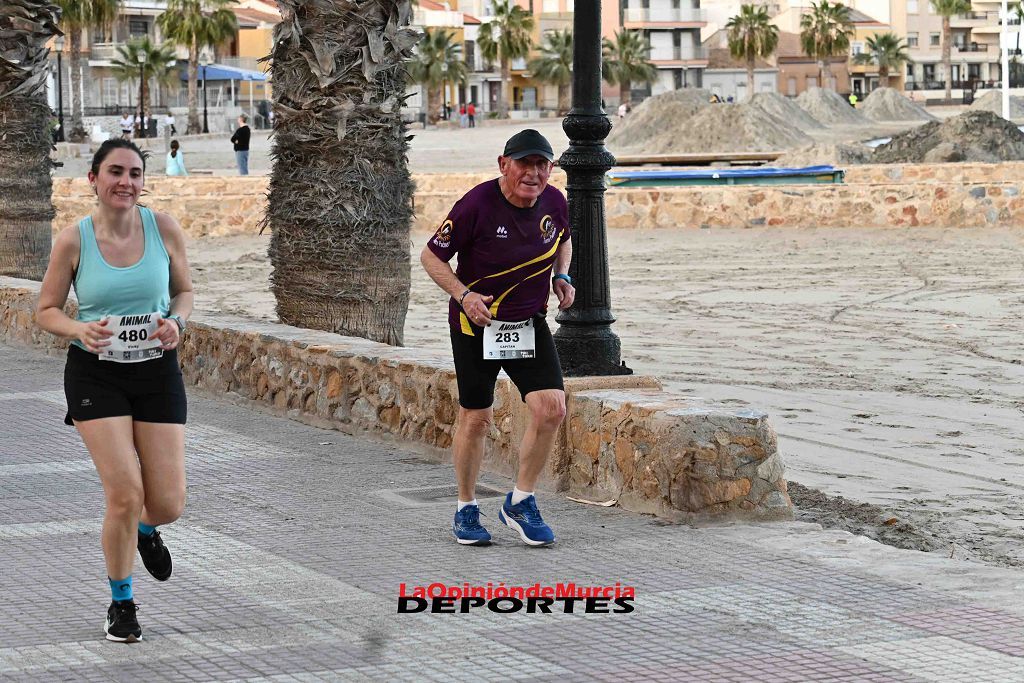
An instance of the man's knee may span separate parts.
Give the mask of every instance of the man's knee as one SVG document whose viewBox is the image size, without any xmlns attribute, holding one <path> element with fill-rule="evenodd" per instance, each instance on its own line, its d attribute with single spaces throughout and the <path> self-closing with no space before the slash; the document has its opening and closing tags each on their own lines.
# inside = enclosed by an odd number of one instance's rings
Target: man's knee
<svg viewBox="0 0 1024 683">
<path fill-rule="evenodd" d="M 458 431 L 462 432 L 466 437 L 473 438 L 481 438 L 485 437 L 489 434 L 493 421 L 493 413 L 490 408 L 479 410 L 475 410 L 460 408 L 459 416 Z"/>
<path fill-rule="evenodd" d="M 168 524 L 175 521 L 180 518 L 184 510 L 185 502 L 185 492 L 181 491 L 180 493 L 163 495 L 158 499 L 147 498 L 146 503 L 146 511 L 151 519 L 153 524 L 157 525 Z"/>
<path fill-rule="evenodd" d="M 106 494 L 107 510 L 116 517 L 124 517 L 137 519 L 143 507 L 144 499 L 144 493 L 141 484 L 133 484 L 120 485 L 112 490 L 108 490 Z"/>
<path fill-rule="evenodd" d="M 530 394 L 527 401 L 531 411 L 531 416 L 534 424 L 538 430 L 545 430 L 552 431 L 558 428 L 564 420 L 566 413 L 565 396 L 562 390 L 544 390 Z"/>
</svg>

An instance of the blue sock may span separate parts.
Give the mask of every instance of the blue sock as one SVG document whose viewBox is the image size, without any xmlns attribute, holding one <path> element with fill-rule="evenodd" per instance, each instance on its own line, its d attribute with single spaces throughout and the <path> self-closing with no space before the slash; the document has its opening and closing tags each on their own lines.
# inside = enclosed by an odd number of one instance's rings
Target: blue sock
<svg viewBox="0 0 1024 683">
<path fill-rule="evenodd" d="M 128 577 L 118 580 L 108 578 L 111 590 L 113 601 L 133 600 L 132 577 L 130 574 Z"/>
<path fill-rule="evenodd" d="M 157 527 L 145 524 L 140 521 L 138 525 L 139 532 L 146 536 L 151 536 Z"/>
</svg>

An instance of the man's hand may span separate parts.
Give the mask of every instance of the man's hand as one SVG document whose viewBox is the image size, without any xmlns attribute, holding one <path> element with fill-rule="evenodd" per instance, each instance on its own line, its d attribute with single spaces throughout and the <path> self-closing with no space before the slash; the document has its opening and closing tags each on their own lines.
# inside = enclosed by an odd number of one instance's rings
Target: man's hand
<svg viewBox="0 0 1024 683">
<path fill-rule="evenodd" d="M 472 323 L 482 327 L 488 326 L 492 318 L 488 305 L 493 301 L 494 296 L 484 296 L 475 292 L 471 292 L 463 299 L 462 306 L 464 311 L 469 319 Z"/>
<path fill-rule="evenodd" d="M 559 310 L 565 310 L 571 307 L 574 301 L 575 293 L 575 288 L 563 279 L 554 279 L 552 285 L 554 292 L 559 302 Z"/>
</svg>

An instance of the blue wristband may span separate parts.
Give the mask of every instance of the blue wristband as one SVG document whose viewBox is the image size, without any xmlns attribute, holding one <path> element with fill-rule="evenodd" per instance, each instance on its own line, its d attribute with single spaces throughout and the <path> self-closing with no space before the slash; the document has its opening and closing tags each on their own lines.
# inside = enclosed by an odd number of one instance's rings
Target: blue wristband
<svg viewBox="0 0 1024 683">
<path fill-rule="evenodd" d="M 568 274 L 560 273 L 559 274 L 555 274 L 552 278 L 553 281 L 558 279 L 564 280 L 567 284 L 572 285 L 572 279 Z"/>
</svg>

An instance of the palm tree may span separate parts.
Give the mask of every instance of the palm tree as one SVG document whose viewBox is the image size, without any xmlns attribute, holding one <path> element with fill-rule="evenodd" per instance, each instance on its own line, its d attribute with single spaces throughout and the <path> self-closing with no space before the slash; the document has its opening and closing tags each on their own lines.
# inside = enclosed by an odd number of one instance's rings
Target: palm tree
<svg viewBox="0 0 1024 683">
<path fill-rule="evenodd" d="M 636 82 L 650 83 L 657 78 L 657 68 L 649 62 L 650 44 L 639 31 L 624 30 L 614 34 L 614 40 L 603 39 L 603 59 L 602 63 L 603 79 L 611 85 L 620 85 L 620 103 L 630 102 L 632 85 Z"/>
<path fill-rule="evenodd" d="M 900 71 L 903 65 L 912 61 L 907 51 L 908 47 L 897 34 L 891 33 L 877 34 L 866 39 L 866 51 L 859 54 L 854 58 L 855 63 L 877 65 L 879 74 L 880 87 L 889 87 L 889 79 L 891 70 Z"/>
<path fill-rule="evenodd" d="M 850 45 L 850 39 L 854 32 L 850 17 L 850 8 L 837 2 L 831 5 L 827 0 L 822 0 L 818 3 L 812 2 L 811 12 L 801 17 L 801 45 L 804 52 L 819 63 L 819 85 L 826 87 L 825 73 L 830 73 L 828 62 L 833 57 L 847 55 Z"/>
<path fill-rule="evenodd" d="M 951 28 L 951 17 L 958 14 L 962 14 L 971 10 L 971 0 L 930 0 L 935 12 L 942 17 L 942 60 L 945 79 L 945 100 L 947 104 L 952 101 L 951 56 L 952 37 Z"/>
<path fill-rule="evenodd" d="M 570 106 L 573 57 L 573 34 L 569 28 L 561 31 L 555 30 L 546 34 L 544 43 L 540 48 L 541 54 L 530 61 L 529 68 L 535 78 L 541 82 L 553 84 L 558 87 L 558 115 L 565 115 L 569 110 Z"/>
<path fill-rule="evenodd" d="M 198 66 L 200 49 L 209 46 L 215 46 L 234 36 L 238 29 L 237 19 L 230 8 L 238 0 L 167 0 L 166 10 L 156 20 L 168 42 L 186 47 L 188 51 L 188 117 L 187 132 L 196 133 L 202 131 L 198 113 Z"/>
<path fill-rule="evenodd" d="M 420 37 L 407 26 L 412 13 L 410 0 L 364 0 L 358 3 L 288 0 L 281 2 L 282 20 L 275 28 L 271 65 L 274 88 L 275 137 L 265 226 L 272 230 L 269 254 L 273 268 L 271 279 L 279 319 L 284 323 L 401 345 L 410 290 L 409 239 L 413 185 L 408 171 L 406 130 L 401 117 L 407 78 L 406 62 Z"/>
<path fill-rule="evenodd" d="M 5 0 L 0 5 L 0 120 L 2 127 L 0 138 L 0 275 L 42 280 L 49 257 L 51 242 L 51 223 L 55 214 L 51 199 L 52 188 L 50 151 L 52 147 L 53 116 L 46 100 L 49 49 L 45 45 L 54 35 L 61 35 L 58 25 L 60 8 L 48 0 Z"/>
<path fill-rule="evenodd" d="M 144 57 L 141 68 L 144 79 L 139 107 L 142 112 L 147 110 L 149 103 L 149 84 L 152 79 L 164 87 L 174 83 L 177 75 L 175 50 L 168 44 L 157 46 L 147 37 L 137 40 L 132 40 L 117 49 L 117 57 L 111 61 L 113 75 L 119 82 L 130 81 L 139 76 L 140 68 L 139 55 Z"/>
<path fill-rule="evenodd" d="M 508 97 L 505 91 L 511 82 L 510 67 L 513 60 L 527 57 L 533 47 L 532 32 L 535 23 L 532 14 L 515 4 L 514 0 L 495 0 L 493 11 L 495 20 L 481 25 L 478 36 L 478 42 L 483 58 L 489 63 L 500 62 L 501 78 L 497 104 L 499 116 L 503 118 L 508 117 Z"/>
<path fill-rule="evenodd" d="M 778 44 L 778 27 L 771 23 L 766 7 L 749 4 L 741 6 L 739 15 L 730 18 L 726 25 L 730 52 L 733 57 L 746 61 L 747 77 L 747 93 L 748 99 L 754 96 L 754 79 L 755 59 L 766 58 L 775 52 Z"/>
<path fill-rule="evenodd" d="M 61 9 L 61 28 L 69 39 L 69 69 L 70 73 L 69 86 L 71 97 L 71 115 L 70 126 L 67 137 L 69 141 L 80 142 L 85 141 L 86 133 L 82 121 L 81 82 L 81 43 L 83 30 L 97 28 L 107 29 L 112 26 L 118 14 L 121 4 L 120 0 L 54 0 Z"/>
<path fill-rule="evenodd" d="M 465 83 L 467 68 L 462 58 L 462 46 L 451 41 L 455 33 L 442 30 L 432 31 L 427 27 L 417 47 L 416 53 L 409 65 L 409 75 L 416 82 L 425 85 L 427 97 L 428 122 L 433 124 L 439 120 L 443 101 L 442 88 L 445 82 L 450 81 L 459 84 Z"/>
</svg>

